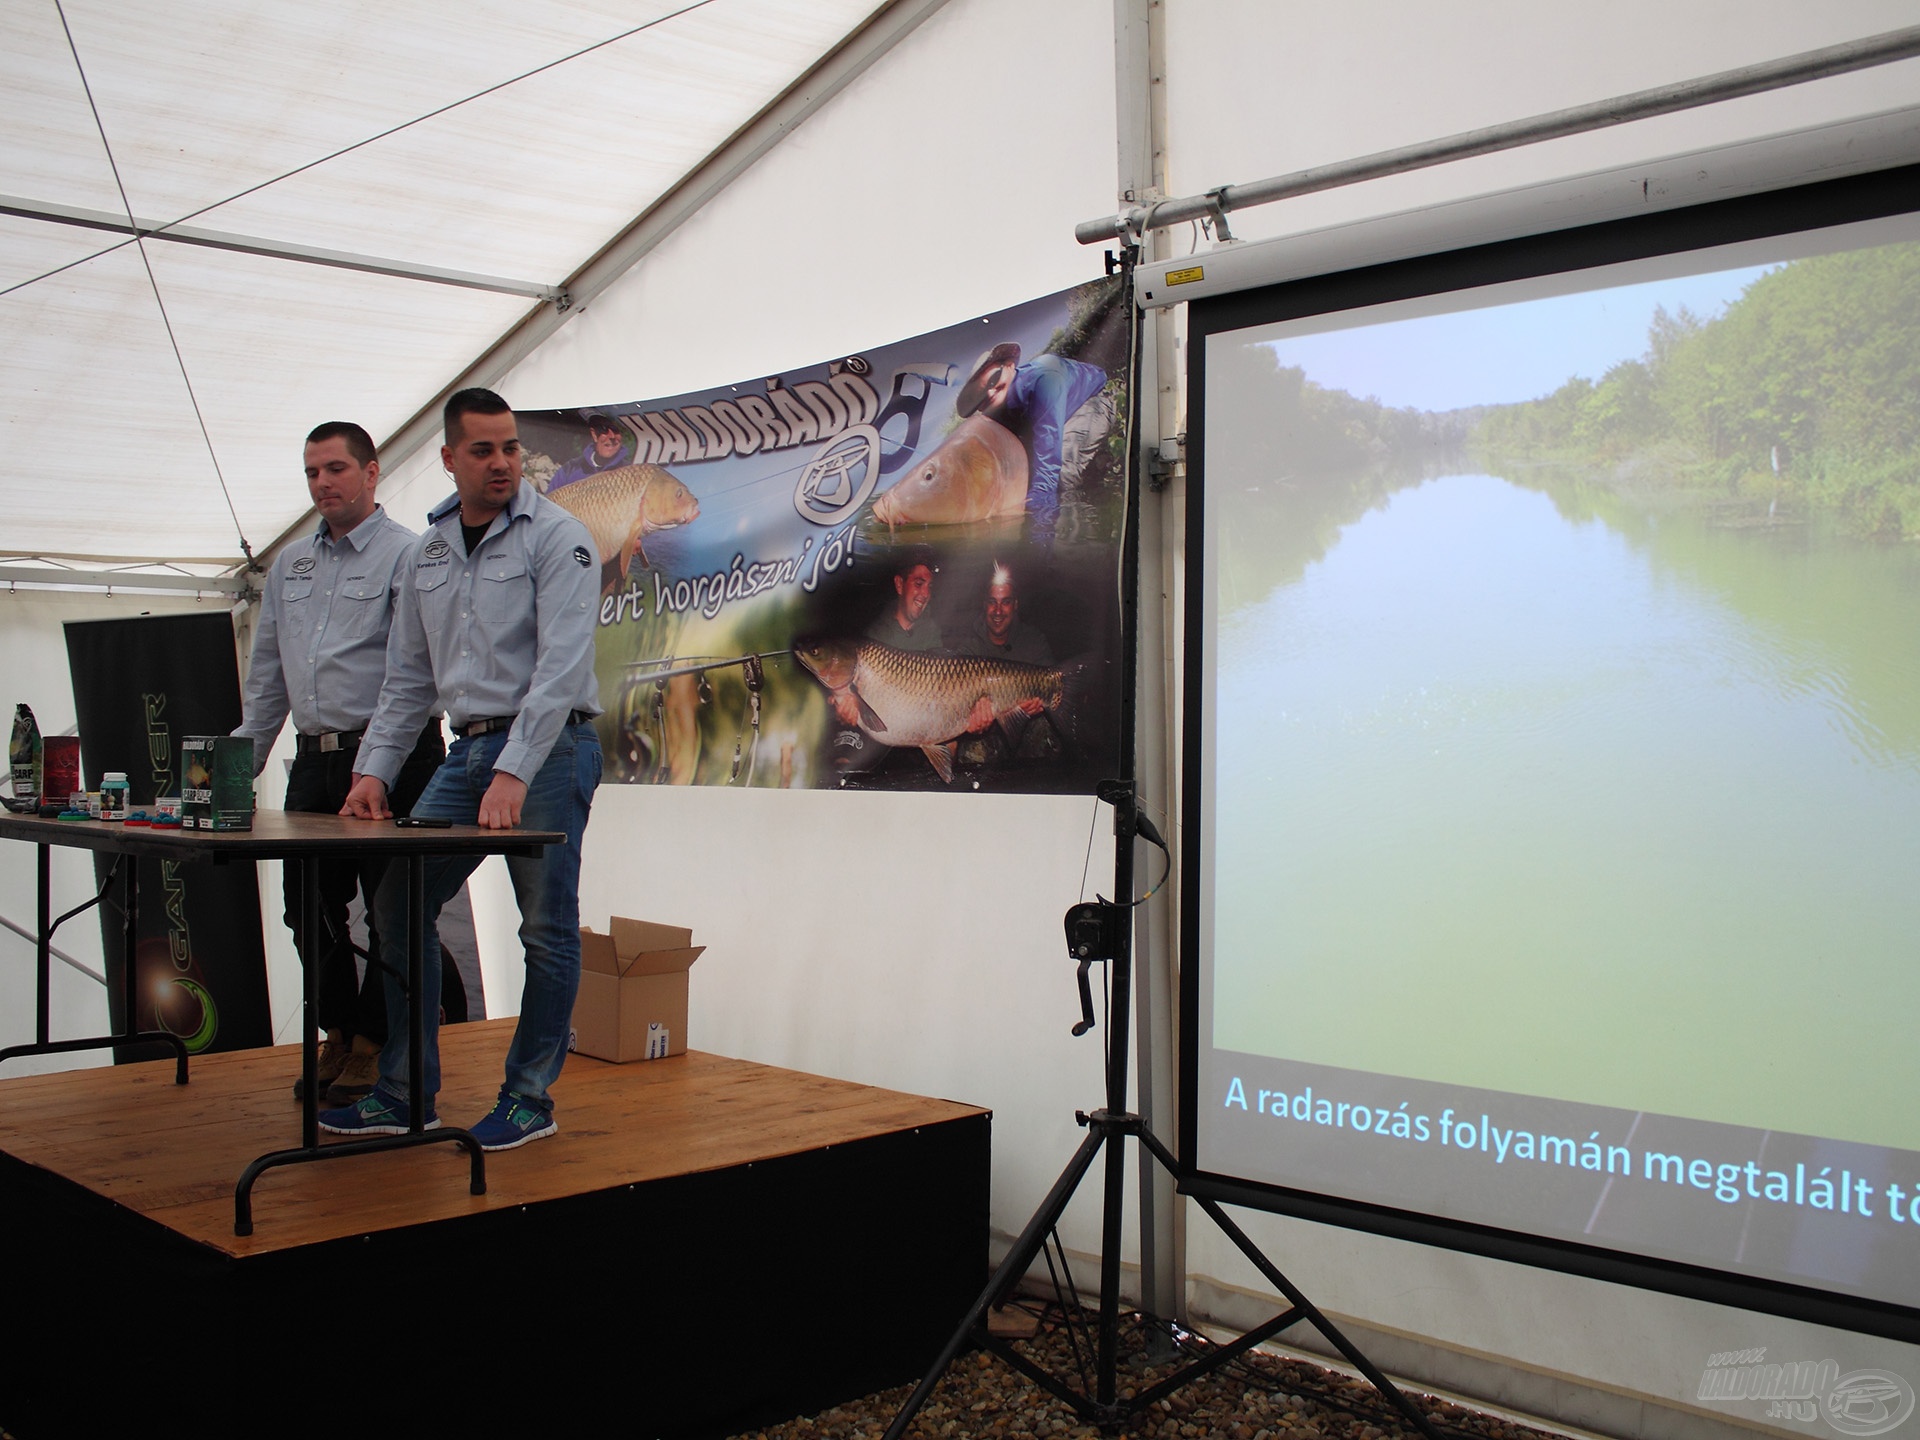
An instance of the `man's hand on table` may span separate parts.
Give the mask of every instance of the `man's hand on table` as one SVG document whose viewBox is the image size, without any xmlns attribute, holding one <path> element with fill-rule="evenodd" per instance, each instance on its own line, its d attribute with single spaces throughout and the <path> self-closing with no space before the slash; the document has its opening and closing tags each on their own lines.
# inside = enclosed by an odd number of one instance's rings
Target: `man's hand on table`
<svg viewBox="0 0 1920 1440">
<path fill-rule="evenodd" d="M 508 772 L 496 771 L 493 779 L 479 806 L 477 822 L 483 829 L 506 829 L 518 826 L 527 789 L 526 782 Z"/>
<path fill-rule="evenodd" d="M 386 785 L 376 777 L 369 775 L 356 776 L 340 813 L 344 817 L 373 820 L 382 820 L 390 817 Z"/>
</svg>

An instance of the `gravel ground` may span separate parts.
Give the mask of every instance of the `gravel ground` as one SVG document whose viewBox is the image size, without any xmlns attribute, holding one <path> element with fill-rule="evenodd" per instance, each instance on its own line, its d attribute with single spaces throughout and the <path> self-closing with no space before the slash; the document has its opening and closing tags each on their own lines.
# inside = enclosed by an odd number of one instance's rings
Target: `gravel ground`
<svg viewBox="0 0 1920 1440">
<path fill-rule="evenodd" d="M 1363 1440 L 1420 1435 L 1390 1403 L 1362 1379 L 1256 1350 L 1162 1399 L 1118 1429 L 1102 1431 L 988 1351 L 976 1350 L 958 1358 L 906 1432 L 910 1440 L 1028 1439 L 1092 1440 L 1103 1435 L 1131 1440 Z M 878 1440 L 914 1387 L 902 1386 L 740 1437 L 735 1440 Z M 1033 1302 L 1028 1308 L 1036 1333 L 1012 1342 L 1040 1365 L 1082 1390 L 1074 1348 L 1075 1330 L 1090 1376 L 1096 1316 L 1082 1311 L 1070 1327 L 1060 1309 Z M 1559 1440 L 1563 1437 L 1420 1395 L 1412 1396 L 1443 1436 L 1487 1440 Z M 1150 1365 L 1146 1358 L 1147 1333 L 1139 1316 L 1122 1316 L 1119 1389 L 1127 1399 L 1186 1362 Z M 1201 1350 L 1207 1342 L 1190 1337 L 1188 1347 Z"/>
</svg>

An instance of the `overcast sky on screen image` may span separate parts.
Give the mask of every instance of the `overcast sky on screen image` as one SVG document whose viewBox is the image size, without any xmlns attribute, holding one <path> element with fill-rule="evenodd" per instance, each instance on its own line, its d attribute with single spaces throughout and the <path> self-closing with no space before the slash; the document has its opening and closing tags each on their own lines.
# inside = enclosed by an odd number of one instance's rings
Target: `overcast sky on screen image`
<svg viewBox="0 0 1920 1440">
<path fill-rule="evenodd" d="M 1350 324 L 1345 328 L 1271 342 L 1281 365 L 1301 367 L 1313 383 L 1392 407 L 1441 412 L 1472 405 L 1517 403 L 1545 396 L 1576 375 L 1598 382 L 1611 366 L 1646 355 L 1650 322 L 1658 305 L 1674 315 L 1683 306 L 1701 320 L 1713 318 L 1771 267 L 1757 266 L 1405 319 L 1385 325 Z"/>
</svg>

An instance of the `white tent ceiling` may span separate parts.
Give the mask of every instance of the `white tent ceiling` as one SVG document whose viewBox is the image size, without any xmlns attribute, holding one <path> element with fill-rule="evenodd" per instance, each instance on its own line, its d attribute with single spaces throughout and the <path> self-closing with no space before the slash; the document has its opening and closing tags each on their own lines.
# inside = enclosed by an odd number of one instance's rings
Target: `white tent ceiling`
<svg viewBox="0 0 1920 1440">
<path fill-rule="evenodd" d="M 324 418 L 355 418 L 379 438 L 395 433 L 465 367 L 565 281 L 873 16 L 876 0 L 574 0 L 530 6 L 499 0 L 288 6 L 268 0 L 205 0 L 167 8 L 125 0 L 0 0 L 0 208 L 0 425 L 10 463 L 0 555 L 233 561 L 273 543 L 306 509 L 288 442 Z M 519 283 L 515 294 L 130 235 L 69 223 L 92 216 L 240 236 L 263 250 L 295 246 Z"/>
</svg>

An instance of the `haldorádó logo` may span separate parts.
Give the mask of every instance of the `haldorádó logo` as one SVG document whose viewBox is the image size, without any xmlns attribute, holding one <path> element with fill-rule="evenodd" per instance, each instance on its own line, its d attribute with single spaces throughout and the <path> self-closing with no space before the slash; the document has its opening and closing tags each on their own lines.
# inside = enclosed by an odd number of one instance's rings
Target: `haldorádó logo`
<svg viewBox="0 0 1920 1440">
<path fill-rule="evenodd" d="M 880 439 L 872 425 L 858 424 L 850 426 L 820 449 L 799 476 L 794 495 L 795 509 L 802 518 L 821 526 L 834 526 L 858 510 L 876 487 L 880 474 Z"/>
<path fill-rule="evenodd" d="M 583 546 L 576 546 L 572 553 L 577 563 L 584 568 L 589 567 L 593 561 L 589 551 Z"/>
<path fill-rule="evenodd" d="M 1764 1418 L 1810 1424 L 1823 1415 L 1834 1431 L 1847 1436 L 1876 1436 L 1892 1431 L 1910 1417 L 1916 1405 L 1915 1389 L 1902 1377 L 1883 1370 L 1857 1370 L 1842 1376 L 1834 1359 L 1767 1363 L 1765 1347 L 1716 1353 L 1709 1358 L 1696 1398 L 1721 1404 L 1741 1400 L 1765 1402 Z"/>
<path fill-rule="evenodd" d="M 436 560 L 444 557 L 450 553 L 451 547 L 445 539 L 436 536 L 425 545 L 422 552 L 425 559 Z"/>
<path fill-rule="evenodd" d="M 1907 1419 L 1916 1407 L 1915 1389 L 1903 1378 L 1888 1372 L 1861 1369 L 1841 1377 L 1825 1397 L 1823 1408 L 1827 1422 L 1842 1434 L 1853 1436 L 1874 1436 L 1893 1430 Z"/>
</svg>

